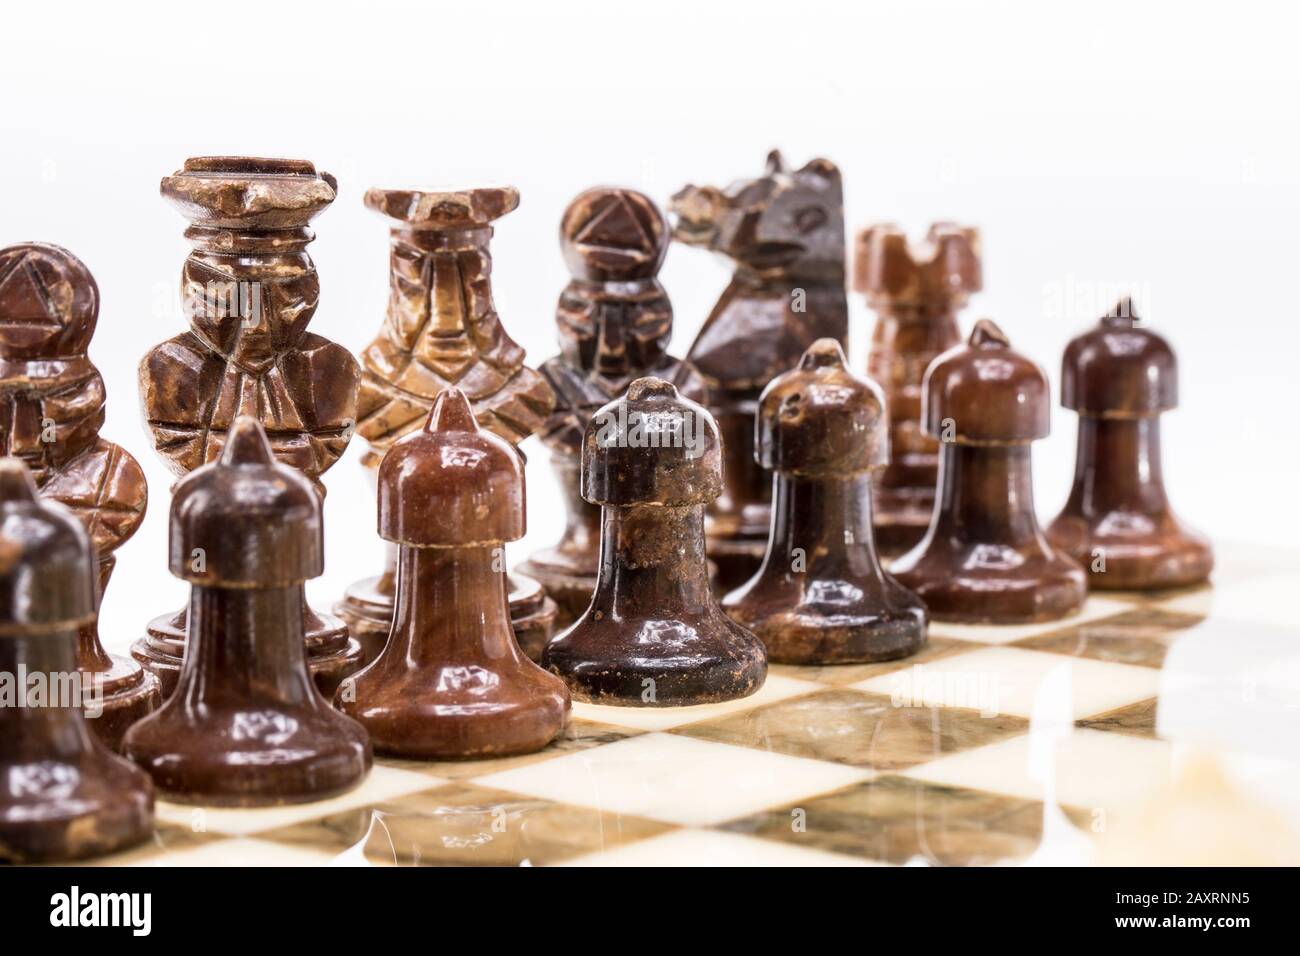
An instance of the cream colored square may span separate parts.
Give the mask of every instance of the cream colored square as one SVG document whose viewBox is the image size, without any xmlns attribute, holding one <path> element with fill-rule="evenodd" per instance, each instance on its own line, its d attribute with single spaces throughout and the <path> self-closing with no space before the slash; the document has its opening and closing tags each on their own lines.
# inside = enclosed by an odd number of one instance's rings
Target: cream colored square
<svg viewBox="0 0 1300 956">
<path fill-rule="evenodd" d="M 1056 702 L 1042 700 L 1042 696 L 1057 694 L 1067 673 L 1072 697 L 1069 703 L 1071 719 L 1079 719 L 1157 696 L 1160 672 L 1156 669 L 1007 647 L 987 647 L 887 673 L 849 686 L 854 689 L 890 696 L 898 706 L 955 707 L 977 710 L 990 717 L 998 714 L 1031 717 L 1037 704 Z"/>
<path fill-rule="evenodd" d="M 360 786 L 346 793 L 324 801 L 255 809 L 198 807 L 159 801 L 156 807 L 156 817 L 160 821 L 186 827 L 195 827 L 202 832 L 212 832 L 239 836 L 261 832 L 392 799 L 406 794 L 435 788 L 447 782 L 439 778 L 416 772 L 376 765 Z"/>
<path fill-rule="evenodd" d="M 851 867 L 883 865 L 845 855 L 732 833 L 692 829 L 683 829 L 564 861 L 560 866 L 679 867 L 719 867 L 780 866 L 805 867 Z"/>
<path fill-rule="evenodd" d="M 1289 572 L 1261 576 L 1251 580 L 1195 591 L 1161 603 L 1161 609 L 1203 616 L 1270 624 L 1296 629 L 1300 633 L 1295 610 L 1295 596 L 1300 593 L 1300 573 Z"/>
<path fill-rule="evenodd" d="M 745 698 L 713 704 L 684 707 L 628 707 L 597 705 L 574 702 L 573 717 L 648 731 L 664 730 L 752 708 L 823 689 L 822 684 L 773 674 L 769 674 L 759 691 Z"/>
<path fill-rule="evenodd" d="M 989 625 L 965 624 L 931 621 L 930 633 L 934 635 L 987 644 L 1008 644 L 1031 636 L 1058 631 L 1073 626 L 1133 610 L 1133 603 L 1114 598 L 1093 596 L 1088 597 L 1083 606 L 1077 614 L 1057 620 L 1017 625 Z"/>
<path fill-rule="evenodd" d="M 709 826 L 870 779 L 872 772 L 830 763 L 660 733 L 650 733 L 562 757 L 476 778 L 476 784 L 571 804 L 691 826 Z"/>
<path fill-rule="evenodd" d="M 1029 799 L 1048 799 L 1046 780 L 1053 782 L 1053 802 L 1087 810 L 1101 810 L 1094 823 L 1104 827 L 1106 815 L 1135 810 L 1169 781 L 1173 747 L 1168 742 L 1088 729 L 1075 729 L 1057 740 L 1052 733 L 1037 733 L 1032 727 L 1029 734 L 939 759 L 904 771 L 901 775 L 941 785 L 978 789 Z"/>
</svg>

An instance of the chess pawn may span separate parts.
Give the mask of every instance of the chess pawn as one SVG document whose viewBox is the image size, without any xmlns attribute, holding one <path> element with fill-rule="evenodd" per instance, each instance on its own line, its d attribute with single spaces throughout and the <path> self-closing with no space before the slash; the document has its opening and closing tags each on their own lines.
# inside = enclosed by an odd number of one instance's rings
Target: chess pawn
<svg viewBox="0 0 1300 956">
<path fill-rule="evenodd" d="M 277 462 L 260 423 L 243 415 L 232 424 L 219 460 L 200 467 L 177 483 L 172 499 L 169 542 L 170 571 L 191 584 L 187 650 L 176 690 L 157 712 L 136 724 L 127 734 L 124 752 L 151 775 L 157 787 L 172 801 L 237 806 L 258 806 L 313 801 L 350 789 L 362 780 L 371 766 L 371 748 L 363 727 L 334 710 L 319 691 L 307 668 L 301 599 L 302 584 L 323 570 L 321 504 L 314 485 L 296 469 Z"/>
<path fill-rule="evenodd" d="M 839 169 L 827 159 L 814 159 L 798 169 L 789 169 L 778 151 L 770 153 L 762 176 L 734 183 L 726 188 L 687 186 L 671 198 L 670 211 L 676 216 L 674 239 L 687 245 L 708 249 L 733 260 L 735 271 L 686 356 L 702 373 L 709 389 L 709 408 L 721 433 L 724 487 L 710 508 L 708 526 L 709 554 L 717 566 L 717 582 L 723 592 L 740 586 L 756 572 L 763 558 L 769 531 L 772 479 L 754 459 L 755 414 L 760 393 L 773 378 L 794 366 L 807 347 L 824 336 L 846 341 L 848 323 L 842 183 Z"/>
<path fill-rule="evenodd" d="M 981 289 L 981 264 L 978 231 L 948 223 L 932 224 L 922 245 L 909 244 L 907 236 L 894 225 L 875 225 L 861 231 L 856 242 L 855 288 L 864 294 L 876 316 L 868 362 L 868 374 L 884 387 L 889 417 L 890 463 L 875 475 L 873 505 L 876 540 L 883 554 L 896 555 L 913 547 L 925 534 L 933 509 L 939 458 L 938 443 L 921 428 L 921 396 L 923 376 L 932 359 L 962 341 L 957 316 L 970 294 Z"/>
<path fill-rule="evenodd" d="M 727 617 L 711 593 L 704 534 L 704 508 L 720 494 L 722 480 L 721 441 L 716 423 L 704 408 L 679 396 L 673 384 L 653 377 L 633 381 L 625 396 L 604 406 L 589 422 L 584 436 L 581 483 L 584 500 L 602 506 L 600 565 L 593 602 L 573 626 L 546 645 L 541 664 L 563 678 L 576 698 L 593 703 L 636 706 L 667 706 L 701 704 L 742 698 L 760 689 L 766 674 L 766 655 L 759 638 Z"/>
<path fill-rule="evenodd" d="M 397 592 L 392 633 L 376 660 L 338 690 L 336 705 L 367 728 L 377 751 L 404 757 L 431 759 L 481 758 L 527 753 L 543 748 L 562 731 L 571 705 L 566 685 L 522 655 L 510 624 L 503 545 L 525 534 L 525 486 L 522 460 L 509 442 L 479 427 L 465 394 L 455 387 L 441 391 L 423 429 L 400 438 L 385 454 L 378 473 L 379 533 L 398 546 Z"/>
<path fill-rule="evenodd" d="M 598 186 L 582 193 L 567 207 L 560 225 L 560 245 L 572 278 L 560 296 L 556 314 L 561 353 L 539 367 L 556 394 L 556 407 L 541 432 L 565 498 L 568 522 L 557 546 L 534 553 L 520 570 L 541 582 L 558 607 L 556 627 L 567 627 L 587 608 L 594 591 L 599 562 L 600 508 L 583 500 L 579 488 L 581 446 L 587 421 L 600 407 L 622 395 L 634 379 L 650 375 L 671 381 L 683 396 L 700 404 L 707 402 L 707 386 L 692 365 L 667 355 L 673 321 L 672 304 L 657 277 L 668 248 L 670 232 L 666 217 L 647 196 L 632 190 Z"/>
<path fill-rule="evenodd" d="M 1081 566 L 1051 545 L 1038 524 L 1033 505 L 1030 444 L 1049 433 L 1050 395 L 1046 375 L 1034 362 L 1012 350 L 1008 339 L 993 322 L 979 320 L 967 343 L 947 351 L 929 366 L 923 384 L 922 417 L 924 432 L 941 443 L 936 507 L 924 539 L 890 567 L 899 581 L 922 597 L 934 619 L 970 623 L 1011 624 L 1056 619 L 1079 609 L 1087 594 L 1086 578 Z"/>
<path fill-rule="evenodd" d="M 5 412 L 0 416 L 0 437 L 4 451 L 27 462 L 42 497 L 64 505 L 83 522 L 97 556 L 99 595 L 103 594 L 115 564 L 114 552 L 136 533 L 145 515 L 148 495 L 144 474 L 137 461 L 123 448 L 99 436 L 106 412 L 104 380 L 86 354 L 98 321 L 99 290 L 90 270 L 67 249 L 44 243 L 25 243 L 0 250 L 0 398 Z M 130 658 L 106 653 L 98 633 L 98 614 L 78 628 L 78 667 L 97 690 L 91 728 L 110 749 L 118 750 L 128 726 L 157 707 L 162 697 L 158 679 Z"/>
<path fill-rule="evenodd" d="M 505 331 L 493 305 L 491 282 L 493 222 L 517 208 L 520 194 L 512 186 L 455 190 L 370 189 L 364 204 L 392 220 L 390 240 L 390 296 L 385 321 L 379 334 L 363 352 L 357 430 L 370 446 L 362 461 L 373 480 L 386 449 L 406 434 L 421 429 L 438 395 L 447 387 L 458 386 L 466 395 L 481 426 L 516 445 L 543 426 L 556 401 L 544 377 L 524 365 L 525 353 Z M 397 549 L 389 546 L 384 573 L 353 583 L 334 609 L 363 643 L 365 662 L 375 659 L 389 635 L 394 613 Z M 509 575 L 511 618 L 520 646 L 534 657 L 552 633 L 557 608 L 538 581 L 517 573 Z"/>
<path fill-rule="evenodd" d="M 797 367 L 769 383 L 760 400 L 756 449 L 760 464 L 775 474 L 772 529 L 762 566 L 756 576 L 721 602 L 729 615 L 761 638 L 772 662 L 805 665 L 857 663 L 895 659 L 915 652 L 926 642 L 927 616 L 923 602 L 883 570 L 875 548 L 872 527 L 872 476 L 888 462 L 887 418 L 883 394 L 875 383 L 849 374 L 842 349 L 835 339 L 819 339 L 806 351 Z"/>
<path fill-rule="evenodd" d="M 79 670 L 76 633 L 96 616 L 96 558 L 81 522 L 58 504 L 41 499 L 26 467 L 14 457 L 0 459 L 0 658 L 0 672 L 9 684 L 7 693 L 0 687 L 0 863 L 36 863 L 78 860 L 130 847 L 149 838 L 153 824 L 153 789 L 146 775 L 114 754 L 92 734 L 82 708 L 84 674 Z M 76 699 L 61 699 L 72 688 Z"/>
<path fill-rule="evenodd" d="M 159 192 L 191 222 L 185 233 L 193 248 L 182 268 L 182 305 L 191 328 L 152 348 L 141 361 L 138 376 L 144 414 L 153 445 L 171 472 L 181 477 L 218 456 L 235 420 L 244 414 L 257 418 L 269 436 L 276 459 L 302 470 L 323 497 L 322 475 L 343 455 L 356 424 L 359 366 L 345 348 L 307 330 L 319 302 L 320 281 L 307 247 L 316 238 L 308 225 L 335 201 L 337 181 L 307 161 L 242 157 L 187 158 L 182 170 L 162 179 Z M 323 694 L 331 695 L 338 683 L 361 665 L 361 648 L 342 621 L 311 609 L 303 593 L 301 603 L 309 666 Z M 131 654 L 162 680 L 164 696 L 171 695 L 181 671 L 187 636 L 185 610 L 154 618 Z"/>
<path fill-rule="evenodd" d="M 1161 336 L 1140 325 L 1130 300 L 1125 299 L 1093 328 L 1069 342 L 1062 364 L 1062 405 L 1079 413 L 1075 479 L 1066 506 L 1046 531 L 1051 541 L 1088 568 L 1090 586 L 1102 589 L 1158 589 L 1197 584 L 1207 579 L 1214 563 L 1209 541 L 1181 524 L 1170 508 L 1164 486 L 1161 463 L 1159 416 L 1177 406 L 1177 365 L 1173 350 Z"/>
</svg>

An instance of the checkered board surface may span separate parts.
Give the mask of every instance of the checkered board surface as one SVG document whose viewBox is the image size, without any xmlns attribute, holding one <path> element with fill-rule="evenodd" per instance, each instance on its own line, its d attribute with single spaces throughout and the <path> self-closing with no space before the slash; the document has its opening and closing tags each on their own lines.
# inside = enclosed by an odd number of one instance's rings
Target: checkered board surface
<svg viewBox="0 0 1300 956">
<path fill-rule="evenodd" d="M 765 687 L 747 700 L 691 708 L 649 709 L 576 705 L 567 732 L 541 754 L 478 762 L 426 763 L 380 759 L 363 786 L 321 803 L 256 810 L 198 808 L 159 802 L 154 843 L 99 862 L 153 865 L 795 865 L 968 864 L 1036 862 L 1052 830 L 1087 863 L 1089 848 L 1113 821 L 1134 813 L 1168 787 L 1176 739 L 1168 739 L 1161 715 L 1170 662 L 1182 642 L 1223 641 L 1223 661 L 1230 666 L 1239 623 L 1292 630 L 1300 649 L 1300 627 L 1291 624 L 1288 603 L 1300 582 L 1300 559 L 1245 549 L 1222 553 L 1213 586 L 1164 595 L 1095 593 L 1080 614 L 1066 621 L 1014 627 L 933 626 L 928 646 L 914 658 L 875 665 L 811 668 L 772 666 Z"/>
</svg>

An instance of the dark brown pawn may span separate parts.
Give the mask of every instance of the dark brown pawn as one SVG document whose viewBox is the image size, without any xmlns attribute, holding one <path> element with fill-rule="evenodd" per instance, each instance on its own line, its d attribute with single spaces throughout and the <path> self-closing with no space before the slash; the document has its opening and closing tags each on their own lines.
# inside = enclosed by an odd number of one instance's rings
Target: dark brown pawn
<svg viewBox="0 0 1300 956">
<path fill-rule="evenodd" d="M 148 772 L 170 801 L 237 806 L 261 806 L 317 800 L 352 788 L 365 776 L 371 765 L 371 750 L 364 728 L 332 709 L 310 676 L 303 644 L 302 584 L 323 571 L 321 504 L 313 484 L 296 469 L 277 463 L 260 423 L 243 415 L 232 424 L 219 460 L 201 467 L 177 483 L 172 500 L 169 543 L 170 571 L 191 584 L 188 644 L 177 688 L 161 708 L 128 731 L 124 752 Z"/>
<path fill-rule="evenodd" d="M 1197 584 L 1207 579 L 1214 564 L 1211 546 L 1205 538 L 1181 524 L 1170 508 L 1162 478 L 1159 415 L 1178 406 L 1177 367 L 1174 351 L 1162 337 L 1139 324 L 1131 300 L 1124 299 L 1092 329 L 1069 342 L 1062 364 L 1062 405 L 1079 413 L 1075 480 L 1066 507 L 1047 529 L 1050 540 L 1088 568 L 1091 587 L 1106 589 L 1159 589 Z"/>
<path fill-rule="evenodd" d="M 981 270 L 978 234 L 976 229 L 938 222 L 930 227 L 924 244 L 914 247 L 895 225 L 876 225 L 862 231 L 857 237 L 855 283 L 877 315 L 868 362 L 868 373 L 884 387 L 889 415 L 890 464 L 875 475 L 874 520 L 877 542 L 883 554 L 896 555 L 911 548 L 925 535 L 933 509 L 939 458 L 938 443 L 921 429 L 921 396 L 923 375 L 933 358 L 962 341 L 957 316 L 971 293 L 981 289 Z"/>
<path fill-rule="evenodd" d="M 217 457 L 237 417 L 255 416 L 269 435 L 275 458 L 302 471 L 323 496 L 322 475 L 343 455 L 357 421 L 358 362 L 344 347 L 307 330 L 318 304 L 321 283 L 307 247 L 315 237 L 308 225 L 336 200 L 335 178 L 303 160 L 238 157 L 197 157 L 160 183 L 160 191 L 191 223 L 184 234 L 193 247 L 182 268 L 182 298 L 189 329 L 155 346 L 141 360 L 138 376 L 143 409 L 153 445 L 169 469 L 181 477 Z M 362 649 L 342 621 L 315 611 L 302 594 L 301 603 L 309 667 L 323 694 L 331 695 L 340 681 L 361 666 Z M 132 655 L 161 679 L 164 696 L 173 693 L 188 640 L 185 611 L 157 616 L 132 648 Z"/>
<path fill-rule="evenodd" d="M 675 214 L 674 239 L 719 253 L 734 261 L 734 273 L 690 348 L 688 359 L 703 373 L 709 388 L 709 408 L 721 433 L 724 459 L 722 492 L 709 508 L 709 554 L 717 566 L 717 584 L 725 591 L 742 585 L 757 571 L 765 551 L 770 523 L 771 477 L 756 463 L 753 446 L 757 400 L 770 380 L 794 366 L 807 347 L 823 336 L 847 340 L 848 312 L 845 284 L 845 234 L 840 170 L 827 159 L 813 159 L 798 169 L 791 169 L 774 149 L 761 176 L 738 181 L 725 188 L 687 186 L 671 198 L 670 211 Z"/>
<path fill-rule="evenodd" d="M 721 442 L 715 422 L 704 408 L 680 397 L 672 384 L 654 377 L 635 380 L 624 397 L 604 406 L 588 423 L 584 440 L 581 478 L 583 499 L 602 507 L 601 560 L 594 600 L 577 622 L 545 647 L 542 664 L 565 679 L 576 698 L 594 703 L 635 706 L 693 705 L 746 697 L 760 688 L 766 676 L 766 655 L 759 638 L 727 617 L 711 593 L 704 535 L 704 509 L 721 491 Z"/>
<path fill-rule="evenodd" d="M 31 863 L 79 860 L 136 845 L 151 836 L 153 821 L 153 788 L 146 775 L 108 750 L 89 730 L 80 701 L 61 701 L 48 696 L 76 685 L 78 630 L 93 622 L 96 615 L 96 557 L 80 521 L 61 506 L 40 500 L 28 469 L 14 457 L 0 460 L 0 671 L 14 681 L 12 699 L 0 698 L 0 863 Z M 44 677 L 45 698 L 28 696 L 34 674 Z"/>
<path fill-rule="evenodd" d="M 138 530 L 146 511 L 148 495 L 144 472 L 129 452 L 99 435 L 105 416 L 105 381 L 86 353 L 98 322 L 100 300 L 98 287 L 88 268 L 67 249 L 44 243 L 27 243 L 0 250 L 0 441 L 4 451 L 27 462 L 43 498 L 65 505 L 83 522 L 97 556 L 100 600 L 115 566 L 114 552 Z M 98 616 L 81 628 L 78 639 L 78 664 L 86 677 L 96 682 L 98 697 L 91 728 L 110 749 L 118 750 L 127 729 L 161 702 L 160 681 L 131 658 L 107 653 L 99 637 Z"/>
<path fill-rule="evenodd" d="M 923 602 L 883 570 L 875 548 L 872 527 L 872 476 L 888 463 L 888 425 L 884 398 L 876 383 L 849 374 L 842 349 L 835 339 L 820 339 L 806 351 L 797 368 L 775 379 L 764 391 L 759 405 L 756 453 L 763 467 L 775 473 L 772 529 L 763 563 L 755 577 L 722 601 L 727 614 L 762 638 L 771 662 L 816 665 L 890 660 L 916 652 L 926 641 L 928 619 Z"/>
<path fill-rule="evenodd" d="M 495 309 L 492 293 L 492 223 L 517 208 L 520 194 L 511 186 L 448 190 L 370 189 L 365 196 L 365 206 L 392 219 L 390 238 L 390 297 L 381 333 L 363 350 L 357 431 L 371 446 L 361 461 L 373 479 L 386 449 L 407 433 L 420 431 L 439 393 L 454 385 L 467 394 L 480 425 L 516 445 L 541 428 L 553 409 L 556 398 L 544 377 L 524 364 L 525 352 L 508 334 Z M 335 609 L 364 645 L 366 664 L 378 656 L 392 627 L 396 585 L 396 548 L 388 547 L 384 573 L 352 583 Z M 511 618 L 519 644 L 535 658 L 553 632 L 557 609 L 538 580 L 516 573 L 509 576 Z"/>
<path fill-rule="evenodd" d="M 507 441 L 479 427 L 464 392 L 452 387 L 439 394 L 423 430 L 410 433 L 388 448 L 378 471 L 379 533 L 399 548 L 394 625 L 380 657 L 337 692 L 337 705 L 367 728 L 378 752 L 413 758 L 450 759 L 504 756 L 541 750 L 562 731 L 571 706 L 564 682 L 540 668 L 521 653 L 510 623 L 503 543 L 523 538 L 526 529 L 523 461 Z"/>
<path fill-rule="evenodd" d="M 992 321 L 978 321 L 968 342 L 941 355 L 927 370 L 923 387 L 922 420 L 926 433 L 941 442 L 937 504 L 925 539 L 890 567 L 899 581 L 922 597 L 934 619 L 960 622 L 1006 624 L 1056 619 L 1079 609 L 1087 595 L 1086 578 L 1081 566 L 1051 545 L 1038 524 L 1033 505 L 1030 443 L 1049 434 L 1050 395 L 1046 375 L 1035 363 L 1011 349 L 1008 339 Z"/>
<path fill-rule="evenodd" d="M 582 500 L 579 489 L 580 455 L 586 423 L 600 407 L 624 394 L 632 380 L 649 375 L 671 381 L 683 396 L 701 404 L 707 403 L 707 386 L 693 366 L 666 354 L 674 323 L 671 302 L 657 277 L 669 244 L 669 225 L 663 213 L 643 193 L 603 186 L 584 191 L 567 207 L 560 226 L 561 248 L 572 278 L 560 296 L 556 312 L 561 354 L 543 363 L 539 369 L 556 393 L 556 407 L 541 433 L 565 496 L 568 522 L 557 546 L 534 553 L 520 570 L 540 581 L 559 607 L 556 627 L 568 627 L 587 607 L 594 591 L 599 562 L 600 508 Z"/>
</svg>

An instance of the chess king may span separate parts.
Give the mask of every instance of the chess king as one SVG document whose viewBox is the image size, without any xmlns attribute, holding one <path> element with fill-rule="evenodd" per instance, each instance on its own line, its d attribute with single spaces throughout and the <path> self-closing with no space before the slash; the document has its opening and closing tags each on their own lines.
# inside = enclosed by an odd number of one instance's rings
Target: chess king
<svg viewBox="0 0 1300 956">
<path fill-rule="evenodd" d="M 711 410 L 721 431 L 724 451 L 724 489 L 711 508 L 708 534 L 710 556 L 718 566 L 718 586 L 729 591 L 747 581 L 761 564 L 769 529 L 772 477 L 754 458 L 755 417 L 759 395 L 773 378 L 794 366 L 814 340 L 830 337 L 845 344 L 848 320 L 845 280 L 845 242 L 841 175 L 831 161 L 816 158 L 797 170 L 788 170 L 779 152 L 773 151 L 761 178 L 740 181 L 724 189 L 688 186 L 674 196 L 669 209 L 675 216 L 674 239 L 719 253 L 734 261 L 735 272 L 691 347 L 687 358 L 703 373 L 709 389 Z"/>
<path fill-rule="evenodd" d="M 86 266 L 68 250 L 42 243 L 25 243 L 0 250 L 0 451 L 27 464 L 42 497 L 63 503 L 82 521 L 95 551 L 101 595 L 115 566 L 114 552 L 138 530 L 147 508 L 147 486 L 141 467 L 128 452 L 98 435 L 106 417 L 104 380 L 86 353 L 97 324 L 100 300 L 96 282 Z M 125 731 L 161 701 L 159 681 L 129 658 L 108 654 L 99 640 L 97 617 L 78 628 L 77 665 L 82 673 L 93 677 L 95 697 L 102 695 L 102 710 L 88 724 L 111 749 L 118 749 Z"/>
<path fill-rule="evenodd" d="M 372 189 L 365 194 L 366 206 L 392 219 L 390 243 L 390 299 L 381 332 L 363 352 L 357 429 L 371 446 L 363 461 L 373 479 L 386 450 L 402 437 L 422 428 L 439 394 L 453 384 L 465 394 L 480 426 L 516 445 L 542 427 L 555 406 L 555 397 L 544 376 L 524 365 L 525 353 L 505 331 L 494 308 L 490 279 L 492 223 L 518 207 L 519 191 L 509 186 L 466 189 L 460 191 Z M 383 574 L 353 583 L 335 609 L 363 644 L 365 662 L 373 660 L 386 644 L 394 613 L 397 548 L 390 545 Z M 508 579 L 512 625 L 521 648 L 534 657 L 552 634 L 557 607 L 537 580 L 513 572 Z"/>
<path fill-rule="evenodd" d="M 184 234 L 194 247 L 182 268 L 182 301 L 191 328 L 151 349 L 140 363 L 139 380 L 144 414 L 154 447 L 179 477 L 218 457 L 236 417 L 249 414 L 264 427 L 277 460 L 302 470 L 323 497 L 322 475 L 342 454 L 354 431 L 359 373 L 357 362 L 344 347 L 306 330 L 318 304 L 320 282 L 306 246 L 315 238 L 308 224 L 336 199 L 336 180 L 307 161 L 234 157 L 188 158 L 183 169 L 161 181 L 161 192 L 191 223 Z M 361 650 L 343 622 L 310 609 L 303 596 L 304 629 L 310 669 L 323 693 L 329 697 L 342 679 L 360 666 Z M 185 642 L 186 613 L 157 617 L 132 649 L 133 655 L 162 679 L 165 695 L 175 687 Z"/>
<path fill-rule="evenodd" d="M 556 395 L 556 405 L 541 434 L 566 497 L 567 521 L 563 537 L 554 547 L 534 553 L 521 570 L 540 581 L 559 607 L 557 627 L 566 627 L 586 610 L 595 589 L 599 563 L 600 507 L 582 500 L 579 490 L 580 455 L 587 422 L 601 407 L 623 395 L 633 380 L 650 375 L 673 383 L 684 398 L 706 405 L 707 385 L 693 365 L 667 355 L 673 321 L 672 304 L 657 277 L 670 241 L 669 225 L 662 211 L 647 196 L 632 190 L 598 186 L 582 193 L 568 205 L 560 224 L 560 247 L 572 277 L 560 296 L 555 314 L 561 353 L 539 366 Z"/>
</svg>

